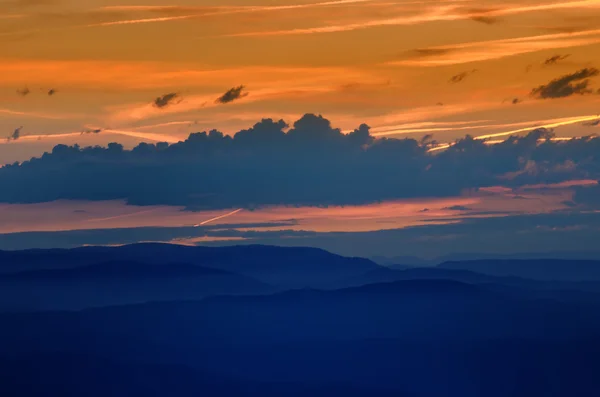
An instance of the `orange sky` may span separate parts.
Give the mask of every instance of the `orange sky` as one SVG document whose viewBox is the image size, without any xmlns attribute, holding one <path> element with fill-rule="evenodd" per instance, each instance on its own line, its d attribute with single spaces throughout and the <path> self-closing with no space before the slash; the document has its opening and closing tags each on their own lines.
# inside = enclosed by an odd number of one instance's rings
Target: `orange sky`
<svg viewBox="0 0 600 397">
<path fill-rule="evenodd" d="M 182 0 L 169 6 L 159 0 L 52 0 L 46 1 L 10 0 L 0 3 L 0 129 L 7 137 L 22 125 L 21 139 L 0 143 L 0 164 L 37 156 L 57 143 L 104 144 L 113 140 L 131 146 L 143 140 L 176 141 L 195 131 L 216 128 L 230 134 L 265 117 L 283 118 L 290 123 L 306 112 L 321 113 L 344 131 L 368 122 L 376 135 L 420 137 L 433 132 L 437 141 L 448 142 L 465 134 L 486 135 L 515 131 L 520 134 L 536 126 L 553 125 L 560 136 L 576 136 L 595 132 L 593 128 L 581 126 L 581 120 L 593 120 L 600 111 L 600 95 L 578 95 L 561 99 L 534 99 L 529 94 L 533 88 L 583 68 L 600 66 L 600 0 L 560 1 L 527 0 L 515 2 L 454 0 L 439 1 L 315 0 Z M 217 104 L 214 100 L 232 87 L 245 85 L 248 95 L 230 104 Z M 152 106 L 153 99 L 168 93 L 178 93 L 178 100 L 163 108 Z M 549 66 L 543 62 L 554 55 L 570 55 Z M 600 78 L 591 78 L 591 88 L 600 89 Z M 100 134 L 80 134 L 88 129 L 104 129 Z M 463 73 L 464 80 L 451 84 L 450 79 Z"/>
</svg>

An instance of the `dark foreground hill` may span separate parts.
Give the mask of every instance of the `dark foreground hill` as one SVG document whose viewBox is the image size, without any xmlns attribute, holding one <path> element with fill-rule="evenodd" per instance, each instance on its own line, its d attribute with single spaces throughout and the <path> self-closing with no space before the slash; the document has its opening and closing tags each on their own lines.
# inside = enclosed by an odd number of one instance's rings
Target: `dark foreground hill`
<svg viewBox="0 0 600 397">
<path fill-rule="evenodd" d="M 600 387 L 600 304 L 597 281 L 575 281 L 594 268 L 588 263 L 574 266 L 576 277 L 553 281 L 528 279 L 522 276 L 485 274 L 448 266 L 400 270 L 380 267 L 367 260 L 338 257 L 320 250 L 265 247 L 236 247 L 213 249 L 146 244 L 126 247 L 0 253 L 4 274 L 0 276 L 0 304 L 13 310 L 0 315 L 0 395 L 13 397 L 62 396 L 282 396 L 356 396 L 485 397 L 575 396 L 594 395 Z M 540 269 L 543 263 L 525 261 L 505 266 Z M 548 264 L 567 274 L 570 262 Z M 300 288 L 288 288 L 298 276 Z M 49 310 L 57 307 L 76 311 Z"/>
<path fill-rule="evenodd" d="M 367 397 L 371 396 L 388 397 L 398 396 L 397 392 L 387 391 L 380 388 L 365 389 L 348 384 L 325 383 L 313 386 L 297 383 L 275 382 L 256 382 L 219 376 L 181 365 L 150 364 L 128 361 L 118 361 L 86 354 L 62 353 L 42 353 L 18 357 L 5 357 L 0 359 L 0 396 L 55 397 L 162 397 L 167 396 L 190 397 L 204 396 L 219 397 L 254 397 L 305 396 L 328 397 L 334 395 L 341 395 L 353 397 Z"/>
<path fill-rule="evenodd" d="M 38 376 L 30 367 L 13 364 L 10 358 L 49 354 L 57 385 L 47 386 L 63 392 L 67 386 L 80 391 L 80 378 L 90 385 L 107 381 L 98 390 L 111 391 L 106 387 L 123 384 L 123 390 L 139 390 L 139 378 L 149 377 L 146 385 L 169 395 L 186 395 L 178 386 L 189 384 L 189 390 L 199 390 L 203 395 L 266 395 L 261 388 L 249 394 L 244 384 L 287 385 L 307 396 L 324 389 L 333 395 L 346 395 L 363 390 L 374 395 L 448 396 L 485 396 L 575 395 L 600 385 L 594 374 L 600 369 L 600 306 L 593 302 L 566 302 L 515 297 L 481 286 L 446 280 L 412 280 L 327 291 L 305 289 L 260 296 L 215 297 L 195 302 L 170 302 L 92 309 L 76 312 L 15 313 L 0 315 L 0 360 L 17 372 L 11 379 L 22 377 L 34 379 Z M 212 389 L 218 386 L 198 380 L 207 373 L 229 380 L 230 389 Z M 89 356 L 79 365 L 70 361 L 65 367 L 63 358 L 73 354 Z M 189 377 L 181 378 L 186 373 L 169 370 L 174 366 L 180 366 L 190 373 Z M 99 379 L 90 367 L 108 373 Z M 116 363 L 118 370 L 111 369 L 103 360 Z M 143 388 L 137 395 L 156 395 Z"/>
</svg>

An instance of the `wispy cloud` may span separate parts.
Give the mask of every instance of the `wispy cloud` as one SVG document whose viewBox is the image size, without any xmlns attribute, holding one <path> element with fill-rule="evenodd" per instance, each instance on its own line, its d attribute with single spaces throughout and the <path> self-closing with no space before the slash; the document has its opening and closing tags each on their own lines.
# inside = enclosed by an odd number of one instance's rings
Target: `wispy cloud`
<svg viewBox="0 0 600 397">
<path fill-rule="evenodd" d="M 18 141 L 24 143 L 32 141 L 49 140 L 54 140 L 58 141 L 65 138 L 71 138 L 81 136 L 83 132 L 64 132 L 66 133 L 46 134 L 32 134 L 24 135 L 19 137 Z M 2 141 L 0 141 L 0 144 L 5 143 Z"/>
<path fill-rule="evenodd" d="M 477 18 L 490 21 L 498 17 L 534 12 L 567 9 L 577 9 L 600 8 L 600 3 L 596 0 L 583 0 L 581 1 L 547 3 L 519 6 L 511 5 L 501 8 L 486 10 L 471 10 L 464 8 L 457 4 L 441 5 L 425 8 L 425 12 L 412 15 L 381 19 L 366 20 L 361 22 L 342 24 L 335 24 L 316 27 L 266 31 L 237 33 L 228 36 L 273 36 L 313 34 L 343 32 L 378 27 L 391 26 L 412 25 L 424 23 L 470 19 Z"/>
<path fill-rule="evenodd" d="M 376 136 L 393 135 L 395 131 L 400 131 L 397 133 L 403 133 L 403 131 L 412 132 L 432 132 L 438 130 L 444 130 L 447 128 L 457 127 L 490 122 L 490 120 L 466 120 L 464 121 L 429 121 L 389 125 L 381 125 L 370 129 L 371 135 Z M 346 132 L 351 132 L 351 130 L 347 130 Z"/>
<path fill-rule="evenodd" d="M 163 17 L 147 18 L 131 19 L 112 21 L 90 24 L 84 25 L 84 27 L 103 27 L 110 26 L 127 25 L 140 24 L 162 22 L 167 22 L 181 20 L 196 18 L 201 17 L 207 14 L 194 14 L 192 15 L 175 16 Z"/>
<path fill-rule="evenodd" d="M 233 14 L 265 12 L 293 10 L 308 8 L 339 6 L 370 2 L 374 0 L 340 0 L 333 1 L 291 5 L 269 6 L 249 6 L 209 7 L 190 7 L 168 6 L 113 6 L 103 7 L 99 10 L 108 11 L 145 11 L 158 12 L 162 11 L 167 12 L 188 12 L 184 15 L 180 15 L 159 17 L 126 19 L 96 23 L 84 25 L 86 27 L 95 27 L 155 23 L 194 19 L 206 17 Z"/>
<path fill-rule="evenodd" d="M 169 122 L 159 123 L 155 124 L 132 127 L 128 128 L 131 129 L 136 130 L 154 128 L 169 127 L 173 126 L 182 125 L 190 126 L 195 124 L 197 122 L 193 121 L 171 121 Z"/>
<path fill-rule="evenodd" d="M 119 135 L 137 138 L 143 141 L 158 142 L 176 143 L 183 140 L 174 135 L 164 134 L 149 132 L 143 132 L 120 129 L 103 129 L 95 127 L 91 127 L 83 131 L 75 132 L 69 132 L 50 134 L 34 134 L 22 135 L 20 134 L 22 127 L 20 127 L 8 137 L 6 141 L 0 140 L 0 144 L 10 142 L 17 140 L 24 143 L 34 141 L 48 140 L 59 141 L 66 138 L 73 138 L 80 137 L 82 134 L 87 133 L 96 134 L 100 132 L 110 134 Z"/>
<path fill-rule="evenodd" d="M 465 15 L 461 13 L 454 13 L 458 6 L 452 5 L 441 5 L 443 6 L 431 7 L 424 13 L 410 16 L 401 16 L 385 19 L 370 20 L 347 24 L 335 25 L 331 25 L 309 28 L 297 28 L 293 29 L 269 31 L 237 33 L 226 35 L 232 37 L 272 36 L 299 35 L 344 32 L 370 28 L 388 26 L 413 25 L 422 23 L 438 21 L 447 21 L 465 19 Z"/>
<path fill-rule="evenodd" d="M 132 131 L 128 130 L 118 129 L 105 129 L 104 132 L 110 133 L 132 137 L 139 138 L 156 142 L 161 142 L 176 143 L 182 140 L 181 139 L 169 134 L 162 134 L 147 132 Z"/>
<path fill-rule="evenodd" d="M 0 20 L 5 19 L 18 19 L 26 17 L 26 15 L 24 14 L 3 14 L 5 15 L 0 15 Z"/>
<path fill-rule="evenodd" d="M 460 64 L 497 59 L 528 53 L 554 49 L 576 47 L 600 43 L 600 29 L 570 33 L 561 33 L 506 39 L 472 42 L 453 45 L 432 47 L 416 50 L 407 54 L 405 59 L 387 62 L 387 65 L 430 67 Z"/>
<path fill-rule="evenodd" d="M 374 2 L 374 0 L 333 0 L 329 1 L 300 4 L 276 5 L 246 5 L 212 6 L 188 6 L 166 5 L 126 5 L 106 6 L 99 8 L 99 10 L 112 11 L 146 11 L 155 12 L 204 11 L 210 14 L 220 14 L 267 11 L 290 10 L 310 8 L 320 7 L 341 6 L 354 4 Z"/>
<path fill-rule="evenodd" d="M 588 116 L 581 116 L 562 119 L 544 124 L 536 123 L 532 126 L 507 131 L 489 134 L 475 136 L 474 139 L 479 140 L 485 140 L 485 143 L 490 144 L 496 144 L 504 142 L 503 140 L 493 138 L 498 138 L 516 135 L 527 132 L 533 131 L 539 129 L 549 129 L 576 124 L 580 124 L 593 121 L 598 119 L 598 115 L 590 115 Z M 430 149 L 427 151 L 432 152 L 440 151 L 447 149 L 453 145 L 453 143 L 444 143 Z M 551 141 L 568 141 L 573 139 L 577 139 L 577 137 L 552 137 Z"/>
<path fill-rule="evenodd" d="M 56 114 L 44 113 L 25 111 L 21 111 L 3 108 L 0 108 L 0 113 L 9 116 L 21 116 L 35 118 L 54 120 L 65 120 L 69 119 L 80 118 L 84 116 L 80 114 Z"/>
<path fill-rule="evenodd" d="M 128 90 L 164 89 L 164 93 L 175 92 L 174 87 L 184 87 L 188 90 L 212 88 L 222 86 L 227 86 L 242 76 L 247 85 L 266 87 L 280 87 L 288 82 L 298 85 L 304 85 L 308 83 L 320 84 L 324 82 L 341 85 L 349 81 L 378 82 L 382 79 L 369 71 L 348 67 L 332 67 L 282 66 L 266 64 L 262 66 L 246 66 L 242 64 L 218 68 L 205 65 L 183 65 L 158 58 L 160 61 L 135 61 L 89 60 L 7 59 L 0 62 L 0 85 L 11 86 L 17 81 L 26 82 L 30 86 L 51 86 L 58 81 L 64 85 L 80 88 Z"/>
<path fill-rule="evenodd" d="M 524 132 L 532 131 L 536 129 L 543 128 L 549 129 L 568 125 L 577 124 L 584 122 L 595 120 L 598 118 L 598 115 L 589 115 L 585 116 L 581 116 L 569 118 L 561 121 L 552 122 L 545 124 L 538 125 L 502 132 L 478 136 L 474 139 L 487 139 L 513 135 Z"/>
<path fill-rule="evenodd" d="M 390 136 L 406 134 L 429 133 L 439 133 L 478 130 L 494 130 L 517 127 L 523 127 L 509 132 L 501 132 L 500 135 L 492 134 L 477 136 L 478 139 L 487 139 L 493 137 L 509 135 L 513 133 L 525 132 L 533 130 L 537 128 L 552 128 L 551 125 L 558 126 L 563 125 L 574 124 L 593 116 L 579 116 L 577 117 L 556 118 L 509 123 L 489 123 L 489 120 L 483 120 L 479 122 L 450 122 L 422 123 L 391 126 L 382 126 L 372 129 L 372 136 Z"/>
</svg>

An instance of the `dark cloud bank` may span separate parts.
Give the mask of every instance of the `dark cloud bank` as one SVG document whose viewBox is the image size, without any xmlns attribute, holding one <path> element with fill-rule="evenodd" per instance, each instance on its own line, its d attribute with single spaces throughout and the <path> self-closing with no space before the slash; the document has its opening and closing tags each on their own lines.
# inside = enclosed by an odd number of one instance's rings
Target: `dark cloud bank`
<svg viewBox="0 0 600 397">
<path fill-rule="evenodd" d="M 385 230 L 360 232 L 320 232 L 291 230 L 296 221 L 268 223 L 208 225 L 197 227 L 140 227 L 109 229 L 33 232 L 0 234 L 0 249 L 7 250 L 41 248 L 70 248 L 86 245 L 113 245 L 135 243 L 142 241 L 158 241 L 175 242 L 179 239 L 186 239 L 198 237 L 235 238 L 229 241 L 224 240 L 199 242 L 199 245 L 217 246 L 251 244 L 315 247 L 346 256 L 367 257 L 377 255 L 392 257 L 402 255 L 403 259 L 395 263 L 414 263 L 407 257 L 422 258 L 432 258 L 452 255 L 451 259 L 489 258 L 495 255 L 513 255 L 517 257 L 528 254 L 538 258 L 559 258 L 600 259 L 600 252 L 597 248 L 597 238 L 600 227 L 600 214 L 591 212 L 585 213 L 562 211 L 550 214 L 523 215 L 464 219 L 458 222 L 441 225 L 437 224 Z M 435 264 L 445 261 L 441 259 L 431 262 Z M 278 228 L 283 230 L 267 230 L 271 228 Z"/>
<path fill-rule="evenodd" d="M 539 129 L 524 137 L 512 137 L 500 144 L 489 145 L 467 136 L 445 151 L 428 153 L 431 142 L 411 139 L 376 139 L 369 134 L 369 126 L 363 125 L 347 135 L 332 127 L 326 118 L 309 114 L 304 116 L 289 129 L 284 121 L 263 120 L 248 130 L 239 131 L 233 138 L 215 130 L 191 134 L 186 141 L 171 145 L 164 143 L 152 144 L 142 143 L 130 151 L 115 142 L 104 148 L 57 145 L 51 152 L 20 164 L 9 165 L 0 169 L 0 201 L 27 203 L 67 199 L 101 200 L 125 199 L 132 204 L 143 205 L 160 204 L 183 205 L 193 209 L 242 207 L 249 208 L 264 205 L 336 205 L 364 203 L 397 198 L 458 195 L 466 189 L 498 185 L 517 187 L 528 184 L 555 183 L 572 179 L 600 179 L 600 139 L 584 138 L 563 142 L 550 142 L 551 131 Z"/>
</svg>

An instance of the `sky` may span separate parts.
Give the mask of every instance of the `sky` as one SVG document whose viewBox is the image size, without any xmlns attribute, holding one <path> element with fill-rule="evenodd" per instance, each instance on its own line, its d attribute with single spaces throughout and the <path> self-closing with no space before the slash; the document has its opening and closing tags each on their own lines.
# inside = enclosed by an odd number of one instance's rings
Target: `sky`
<svg viewBox="0 0 600 397">
<path fill-rule="evenodd" d="M 600 2 L 593 0 L 569 1 L 524 1 L 512 2 L 454 0 L 444 1 L 334 1 L 284 0 L 253 3 L 239 0 L 184 0 L 168 5 L 157 0 L 102 1 L 98 0 L 7 0 L 0 5 L 0 128 L 8 138 L 19 128 L 19 139 L 0 149 L 0 163 L 25 160 L 59 143 L 104 144 L 115 140 L 131 146 L 140 141 L 178 141 L 192 132 L 215 128 L 230 134 L 269 116 L 291 122 L 305 113 L 323 114 L 338 127 L 347 131 L 365 122 L 378 134 L 404 134 L 417 137 L 434 132 L 438 141 L 451 141 L 465 134 L 482 135 L 566 122 L 559 134 L 570 137 L 586 133 L 575 120 L 597 115 L 600 97 L 593 95 L 573 95 L 552 100 L 533 97 L 530 91 L 554 79 L 596 65 L 600 43 Z M 241 97 L 228 103 L 216 102 L 225 92 L 244 85 Z M 81 136 L 82 131 L 103 130 L 98 136 Z M 171 93 L 162 107 L 155 106 L 155 100 Z M 590 89 L 600 88 L 592 79 Z"/>
<path fill-rule="evenodd" d="M 305 131 L 293 124 L 307 114 L 322 115 L 332 124 L 321 130 L 347 134 L 367 124 L 372 141 L 360 141 L 367 146 L 387 138 L 427 140 L 427 152 L 442 152 L 467 134 L 492 144 L 545 127 L 557 139 L 594 135 L 600 123 L 600 1 L 506 1 L 260 0 L 182 0 L 170 4 L 156 0 L 6 0 L 0 3 L 0 132 L 0 164 L 23 162 L 53 150 L 54 145 L 104 146 L 117 141 L 126 152 L 143 142 L 176 144 L 195 132 L 217 130 L 230 137 L 264 119 L 285 120 L 280 131 Z M 378 167 L 409 167 L 387 158 L 378 165 L 372 157 L 363 161 L 379 183 L 371 181 L 365 193 L 347 188 L 344 198 L 304 180 L 318 171 L 305 160 L 297 160 L 299 175 L 291 165 L 266 189 L 249 174 L 235 174 L 235 167 L 246 165 L 222 142 L 206 153 L 227 152 L 229 158 L 201 166 L 214 166 L 223 174 L 199 194 L 228 194 L 221 205 L 192 203 L 181 186 L 168 185 L 169 198 L 154 191 L 142 199 L 146 187 L 143 170 L 130 176 L 139 191 L 118 190 L 105 167 L 86 176 L 78 191 L 61 188 L 75 165 L 51 160 L 0 175 L 5 192 L 0 195 L 0 234 L 41 233 L 104 229 L 155 227 L 194 227 L 207 220 L 229 214 L 210 223 L 238 222 L 251 225 L 262 223 L 265 232 L 362 233 L 457 223 L 475 217 L 553 214 L 577 208 L 578 214 L 596 209 L 586 198 L 586 208 L 572 207 L 582 188 L 594 187 L 600 176 L 593 155 L 543 158 L 551 167 L 519 151 L 519 168 L 492 170 L 491 163 L 505 159 L 500 149 L 487 153 L 495 159 L 478 159 L 494 177 L 465 182 L 450 155 L 434 161 L 453 171 L 453 187 L 426 189 L 425 182 L 440 187 L 449 177 L 414 176 L 416 181 L 402 180 L 403 186 L 416 194 L 383 189 L 394 180 Z M 543 206 L 510 201 L 527 185 L 536 187 L 534 196 L 546 200 Z M 296 178 L 308 193 L 301 201 L 281 194 Z M 147 174 L 171 168 L 175 155 L 164 155 Z M 328 150 L 350 169 L 349 152 L 337 147 Z M 278 190 L 277 200 L 247 193 L 252 190 Z M 52 167 L 59 167 L 64 179 L 47 183 Z M 191 242 L 209 237 L 192 233 L 173 240 Z M 238 190 L 223 187 L 224 176 L 237 182 Z M 257 152 L 262 173 L 272 173 Z M 0 249 L 23 245 L 3 242 L 0 237 Z M 321 129 L 317 121 L 308 120 L 309 128 Z M 86 183 L 101 174 L 97 185 Z M 242 188 L 242 180 L 256 181 Z M 428 167 L 420 156 L 419 167 Z M 178 167 L 177 175 L 187 174 Z M 553 153 L 567 150 L 555 147 Z"/>
</svg>

